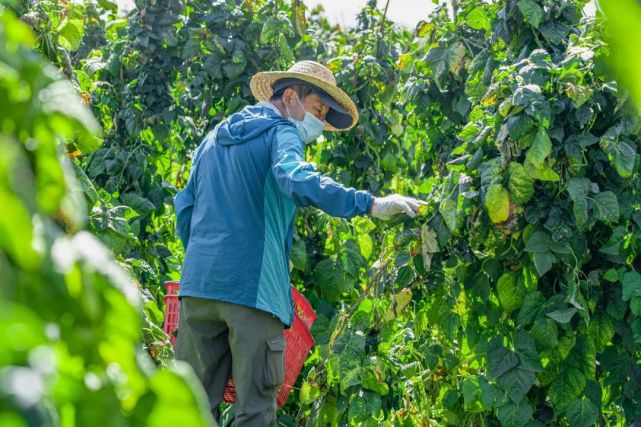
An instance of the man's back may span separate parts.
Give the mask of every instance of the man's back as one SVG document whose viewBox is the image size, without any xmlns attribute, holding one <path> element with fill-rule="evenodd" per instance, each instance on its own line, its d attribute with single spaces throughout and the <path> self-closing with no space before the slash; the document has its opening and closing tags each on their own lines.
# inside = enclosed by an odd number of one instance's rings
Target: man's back
<svg viewBox="0 0 641 427">
<path fill-rule="evenodd" d="M 279 192 L 271 170 L 273 141 L 278 127 L 293 127 L 270 109 L 259 106 L 251 106 L 232 116 L 207 135 L 196 153 L 188 186 L 176 200 L 176 211 L 191 203 L 191 219 L 188 229 L 184 268 L 181 280 L 181 295 L 215 299 L 261 309 L 273 313 L 286 324 L 291 323 L 291 312 L 286 241 L 295 210 L 294 204 Z"/>
</svg>

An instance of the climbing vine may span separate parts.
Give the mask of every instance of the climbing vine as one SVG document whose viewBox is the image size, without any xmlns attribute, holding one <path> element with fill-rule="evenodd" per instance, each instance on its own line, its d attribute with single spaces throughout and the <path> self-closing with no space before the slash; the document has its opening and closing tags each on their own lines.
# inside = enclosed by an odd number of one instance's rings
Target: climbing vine
<svg viewBox="0 0 641 427">
<path fill-rule="evenodd" d="M 386 223 L 364 217 L 344 221 L 308 207 L 299 211 L 291 257 L 291 281 L 310 299 L 319 317 L 311 331 L 317 343 L 278 421 L 284 425 L 451 425 L 459 426 L 626 425 L 641 422 L 641 276 L 638 258 L 641 215 L 639 192 L 639 114 L 621 82 L 631 84 L 612 63 L 602 15 L 587 16 L 583 0 L 507 0 L 492 2 L 466 0 L 440 5 L 412 30 L 396 27 L 386 18 L 384 5 L 369 0 L 352 30 L 330 25 L 320 10 L 306 10 L 300 1 L 138 1 L 125 19 L 110 0 L 76 3 L 24 0 L 6 3 L 22 19 L 23 42 L 57 67 L 67 95 L 75 97 L 68 110 L 56 113 L 42 103 L 43 113 L 79 119 L 90 132 L 72 133 L 75 124 L 49 130 L 48 161 L 23 138 L 12 143 L 37 187 L 22 191 L 5 184 L 12 193 L 38 195 L 21 201 L 29 215 L 44 215 L 70 247 L 85 240 L 108 247 L 116 277 L 99 269 L 102 290 L 121 280 L 137 295 L 137 303 L 122 296 L 123 329 L 102 327 L 103 315 L 91 318 L 93 339 L 125 335 L 130 356 L 141 328 L 143 349 L 158 366 L 170 366 L 173 353 L 162 329 L 162 281 L 179 280 L 183 250 L 174 232 L 173 196 L 185 185 L 193 152 L 205 134 L 231 113 L 253 102 L 248 81 L 257 71 L 286 68 L 296 60 L 313 59 L 326 63 L 359 107 L 360 124 L 350 132 L 328 134 L 307 149 L 307 159 L 340 182 L 381 196 L 394 192 L 420 197 L 429 203 L 416 219 L 400 217 Z M 166 399 L 153 378 L 171 374 L 171 381 L 185 381 L 183 374 L 163 368 L 154 375 L 139 372 L 122 356 L 137 382 L 114 385 L 112 399 L 122 417 L 147 417 L 150 398 Z M 48 311 L 35 329 L 60 322 L 59 343 L 84 342 L 63 351 L 94 360 L 82 331 L 55 319 L 72 309 L 63 304 Z M 83 296 L 83 260 L 73 258 L 76 273 L 45 272 L 65 287 L 70 303 Z M 24 288 L 24 279 L 4 290 L 10 302 L 38 308 L 46 302 L 40 287 Z M 4 262 L 15 272 L 30 271 L 13 239 L 0 240 Z M 32 50 L 5 45 L 0 65 L 35 57 Z M 4 365 L 26 366 L 36 345 L 1 359 Z M 20 91 L 4 89 L 9 111 L 19 111 Z M 7 29 L 18 21 L 3 11 L 3 43 L 16 43 Z M 117 381 L 86 364 L 83 385 L 91 388 L 91 374 Z M 230 425 L 233 411 L 227 407 L 221 423 Z M 17 230 L 18 213 L 3 227 Z M 77 401 L 57 398 L 56 408 Z M 63 201 L 66 193 L 75 194 L 76 204 Z M 2 87 L 14 87 L 7 72 Z M 139 320 L 132 302 L 143 309 Z M 40 230 L 37 221 L 23 228 Z M 85 313 L 95 312 L 90 298 Z"/>
</svg>

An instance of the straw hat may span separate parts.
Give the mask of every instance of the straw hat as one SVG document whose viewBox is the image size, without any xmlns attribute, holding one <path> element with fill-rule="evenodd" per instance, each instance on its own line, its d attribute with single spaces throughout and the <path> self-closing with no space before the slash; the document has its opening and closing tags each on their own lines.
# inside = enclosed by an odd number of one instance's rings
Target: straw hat
<svg viewBox="0 0 641 427">
<path fill-rule="evenodd" d="M 332 131 L 341 131 L 351 129 L 358 121 L 359 116 L 356 106 L 349 96 L 337 86 L 333 73 L 326 67 L 314 61 L 301 61 L 296 63 L 286 71 L 279 71 L 259 72 L 252 77 L 250 87 L 253 94 L 259 101 L 269 101 L 274 91 L 295 83 L 305 83 L 325 102 L 329 105 L 330 109 L 326 117 L 325 130 Z"/>
</svg>

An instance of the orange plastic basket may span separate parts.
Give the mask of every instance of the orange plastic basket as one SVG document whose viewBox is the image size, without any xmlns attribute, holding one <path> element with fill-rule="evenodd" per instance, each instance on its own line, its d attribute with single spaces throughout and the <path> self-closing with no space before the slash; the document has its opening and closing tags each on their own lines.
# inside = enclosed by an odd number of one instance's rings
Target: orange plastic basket
<svg viewBox="0 0 641 427">
<path fill-rule="evenodd" d="M 284 405 L 299 374 L 306 358 L 314 344 L 310 329 L 316 317 L 312 307 L 305 297 L 293 287 L 291 288 L 294 307 L 294 319 L 291 328 L 283 330 L 286 344 L 285 349 L 285 377 L 277 396 L 277 403 L 280 408 Z M 163 329 L 169 336 L 173 347 L 175 344 L 175 332 L 177 328 L 179 319 L 179 302 L 178 298 L 179 282 L 165 282 L 166 294 L 164 298 L 166 308 Z M 235 390 L 233 380 L 230 375 L 224 393 L 224 401 L 230 403 L 235 402 Z"/>
</svg>

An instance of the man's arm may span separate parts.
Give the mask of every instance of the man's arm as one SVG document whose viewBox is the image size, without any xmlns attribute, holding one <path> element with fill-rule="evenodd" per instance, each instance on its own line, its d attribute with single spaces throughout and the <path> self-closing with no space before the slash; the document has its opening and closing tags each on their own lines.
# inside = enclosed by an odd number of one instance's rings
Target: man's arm
<svg viewBox="0 0 641 427">
<path fill-rule="evenodd" d="M 174 204 L 177 221 L 176 222 L 176 229 L 185 249 L 187 248 L 188 240 L 189 242 L 191 221 L 195 199 L 194 194 L 192 174 L 189 179 L 186 188 L 177 193 L 174 199 Z"/>
<path fill-rule="evenodd" d="M 374 197 L 366 191 L 359 191 L 352 188 L 347 188 L 327 177 L 323 176 L 315 170 L 313 165 L 304 161 L 303 148 L 303 143 L 293 127 L 279 127 L 274 134 L 275 139 L 272 151 L 272 170 L 281 191 L 293 200 L 298 207 L 314 206 L 333 216 L 349 218 L 370 213 Z"/>
<path fill-rule="evenodd" d="M 206 135 L 203 141 L 198 147 L 195 153 L 190 170 L 190 175 L 186 187 L 175 195 L 174 202 L 175 213 L 177 218 L 176 225 L 177 232 L 186 250 L 190 235 L 191 220 L 195 203 L 196 185 L 198 166 L 204 150 L 210 138 L 217 133 L 217 126 L 213 131 Z"/>
</svg>

